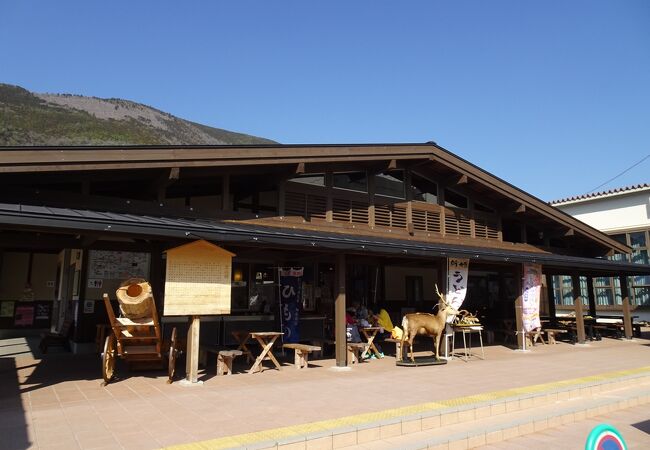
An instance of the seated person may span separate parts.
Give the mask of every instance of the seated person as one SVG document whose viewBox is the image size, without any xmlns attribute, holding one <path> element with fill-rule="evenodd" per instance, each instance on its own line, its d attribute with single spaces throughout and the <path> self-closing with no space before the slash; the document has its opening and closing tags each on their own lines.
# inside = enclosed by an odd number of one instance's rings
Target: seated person
<svg viewBox="0 0 650 450">
<path fill-rule="evenodd" d="M 369 319 L 370 318 L 368 310 L 365 306 L 360 304 L 360 302 L 356 301 L 351 305 L 354 309 L 357 322 L 358 325 L 362 327 L 367 327 L 371 326 Z"/>
<path fill-rule="evenodd" d="M 373 342 L 375 346 L 380 353 L 375 356 L 382 359 L 384 356 L 382 348 L 380 342 L 390 337 L 394 327 L 387 311 L 383 308 L 381 308 L 378 314 L 372 314 L 372 311 L 370 311 L 370 317 L 374 326 L 381 328 L 375 337 Z"/>
<path fill-rule="evenodd" d="M 357 322 L 355 316 L 355 309 L 351 306 L 346 312 L 346 331 L 347 341 L 351 343 L 358 343 L 362 342 L 357 326 Z"/>
</svg>

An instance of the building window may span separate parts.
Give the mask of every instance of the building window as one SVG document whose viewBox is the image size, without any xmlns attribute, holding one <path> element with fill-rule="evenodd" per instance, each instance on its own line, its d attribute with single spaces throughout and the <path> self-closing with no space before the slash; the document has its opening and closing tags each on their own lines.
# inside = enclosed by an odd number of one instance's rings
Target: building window
<svg viewBox="0 0 650 450">
<path fill-rule="evenodd" d="M 620 284 L 618 278 L 606 277 L 599 277 L 594 279 L 594 284 L 596 304 L 602 306 L 620 305 L 623 302 L 621 301 Z"/>
<path fill-rule="evenodd" d="M 608 259 L 618 261 L 627 261 L 639 264 L 650 264 L 650 259 L 648 253 L 648 238 L 647 231 L 641 231 L 624 234 L 611 235 L 610 237 L 621 243 L 629 246 L 633 249 L 632 254 L 615 254 Z M 595 279 L 596 296 L 598 305 L 622 305 L 622 295 L 620 285 L 620 281 L 618 277 L 612 277 L 606 278 L 603 277 Z M 631 304 L 642 305 L 650 305 L 650 277 L 646 276 L 637 276 L 633 277 L 627 277 L 627 283 L 630 288 L 629 291 Z"/>
<path fill-rule="evenodd" d="M 571 276 L 553 276 L 552 281 L 554 292 L 554 297 L 556 305 L 565 306 L 573 306 L 574 302 L 573 285 Z M 580 295 L 584 305 L 588 304 L 588 298 L 587 277 L 579 277 L 580 291 Z"/>
<path fill-rule="evenodd" d="M 333 185 L 335 188 L 367 193 L 368 189 L 367 175 L 366 172 L 348 172 L 346 173 L 337 173 L 333 174 Z"/>
<path fill-rule="evenodd" d="M 375 175 L 375 194 L 383 196 L 404 199 L 405 195 L 404 170 L 394 170 Z"/>
<path fill-rule="evenodd" d="M 448 189 L 445 189 L 445 196 L 444 198 L 445 202 L 445 206 L 452 207 L 467 209 L 468 205 L 468 201 L 467 197 Z"/>
<path fill-rule="evenodd" d="M 416 173 L 412 173 L 411 191 L 413 200 L 419 201 L 431 204 L 438 204 L 437 184 L 428 178 Z"/>
<path fill-rule="evenodd" d="M 636 276 L 632 278 L 632 287 L 631 291 L 633 299 L 634 304 L 641 306 L 650 306 L 650 276 Z"/>
</svg>

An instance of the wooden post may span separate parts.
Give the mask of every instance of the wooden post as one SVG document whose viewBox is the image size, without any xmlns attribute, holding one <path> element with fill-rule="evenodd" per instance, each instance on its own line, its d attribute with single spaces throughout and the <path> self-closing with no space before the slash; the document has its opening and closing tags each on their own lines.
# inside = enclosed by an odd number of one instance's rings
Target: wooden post
<svg viewBox="0 0 650 450">
<path fill-rule="evenodd" d="M 326 222 L 333 222 L 333 173 L 329 171 L 325 173 L 326 204 Z"/>
<path fill-rule="evenodd" d="M 346 310 L 346 294 L 345 290 L 346 280 L 346 261 L 345 254 L 339 253 L 337 256 L 336 268 L 337 290 L 337 296 L 335 302 L 335 346 L 336 364 L 339 368 L 347 366 L 347 349 L 346 326 L 345 314 Z"/>
<path fill-rule="evenodd" d="M 583 311 L 583 300 L 581 296 L 579 275 L 573 274 L 571 275 L 572 281 L 572 292 L 574 300 L 574 307 L 576 319 L 577 339 L 578 344 L 584 344 L 586 340 L 584 320 Z"/>
<path fill-rule="evenodd" d="M 556 307 L 555 290 L 553 284 L 553 276 L 551 275 L 545 274 L 547 290 L 548 298 L 548 306 L 549 316 L 552 320 L 556 318 Z"/>
<path fill-rule="evenodd" d="M 588 275 L 587 280 L 588 297 L 589 309 L 589 315 L 595 319 L 597 314 L 596 307 L 595 293 L 594 286 L 594 282 L 592 277 Z"/>
<path fill-rule="evenodd" d="M 515 301 L 515 313 L 518 350 L 526 350 L 526 343 L 523 322 L 523 281 L 522 277 L 523 273 L 523 269 L 521 264 L 517 264 L 515 267 L 515 281 L 517 284 L 517 297 Z"/>
<path fill-rule="evenodd" d="M 622 298 L 622 305 L 623 313 L 624 329 L 625 339 L 632 339 L 633 335 L 632 328 L 632 322 L 630 310 L 629 295 L 627 281 L 627 277 L 623 276 L 619 276 Z"/>
<path fill-rule="evenodd" d="M 407 202 L 406 220 L 409 227 L 409 233 L 413 234 L 414 231 L 413 226 L 413 213 L 412 215 L 413 207 L 412 203 L 413 201 L 413 194 L 411 186 L 411 174 L 410 170 L 404 170 L 404 180 L 405 198 Z"/>
<path fill-rule="evenodd" d="M 376 179 L 373 172 L 368 178 L 368 198 L 369 202 L 368 211 L 368 224 L 371 228 L 375 228 L 375 210 L 376 212 L 375 203 Z"/>
<path fill-rule="evenodd" d="M 187 382 L 194 383 L 198 382 L 199 345 L 200 325 L 200 316 L 192 316 L 188 332 L 187 343 L 186 368 L 186 378 Z"/>
<path fill-rule="evenodd" d="M 230 196 L 230 174 L 224 174 L 222 180 L 222 204 L 221 206 L 223 211 L 231 211 Z"/>
</svg>

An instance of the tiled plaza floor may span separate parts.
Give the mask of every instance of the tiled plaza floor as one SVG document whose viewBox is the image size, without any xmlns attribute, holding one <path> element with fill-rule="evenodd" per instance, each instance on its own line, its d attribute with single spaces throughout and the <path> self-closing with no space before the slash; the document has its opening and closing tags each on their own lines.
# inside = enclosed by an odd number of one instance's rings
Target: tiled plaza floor
<svg viewBox="0 0 650 450">
<path fill-rule="evenodd" d="M 332 370 L 334 360 L 315 360 L 307 370 L 296 371 L 288 361 L 280 371 L 270 369 L 251 375 L 243 373 L 244 366 L 231 376 L 214 377 L 214 361 L 203 374 L 204 385 L 185 388 L 178 383 L 167 385 L 164 372 L 129 372 L 126 367 L 118 366 L 117 373 L 122 379 L 106 387 L 101 386 L 100 358 L 96 355 L 74 355 L 58 352 L 43 357 L 14 341 L 0 340 L 0 448 L 14 449 L 37 448 L 110 448 L 145 449 L 204 440 L 248 432 L 304 423 L 499 390 L 646 366 L 650 365 L 650 340 L 640 339 L 630 341 L 605 339 L 585 346 L 574 346 L 563 343 L 553 346 L 536 346 L 531 352 L 522 353 L 500 346 L 485 347 L 486 360 L 473 358 L 468 362 L 455 359 L 446 365 L 431 367 L 396 367 L 394 358 L 388 357 L 353 366 L 352 370 L 343 372 Z M 293 360 L 293 355 L 287 355 L 287 361 Z"/>
</svg>

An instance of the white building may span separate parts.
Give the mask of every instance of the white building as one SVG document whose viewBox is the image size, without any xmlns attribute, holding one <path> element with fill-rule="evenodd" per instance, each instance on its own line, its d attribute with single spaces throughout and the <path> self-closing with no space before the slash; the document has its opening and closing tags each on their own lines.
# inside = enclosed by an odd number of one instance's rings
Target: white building
<svg viewBox="0 0 650 450">
<path fill-rule="evenodd" d="M 552 206 L 556 207 L 632 248 L 633 252 L 629 255 L 613 255 L 612 259 L 628 260 L 635 263 L 650 264 L 648 253 L 650 238 L 650 184 L 642 184 L 607 191 L 568 198 L 550 202 Z M 595 278 L 594 285 L 597 307 L 601 310 L 620 310 L 621 294 L 618 279 L 608 278 Z M 650 319 L 650 312 L 646 313 L 644 309 L 650 311 L 650 277 L 646 276 L 628 277 L 630 301 L 641 319 Z M 570 288 L 570 283 L 555 277 L 553 284 L 556 291 L 556 302 L 560 306 L 568 304 L 563 301 L 571 295 L 565 295 L 565 287 Z"/>
</svg>

